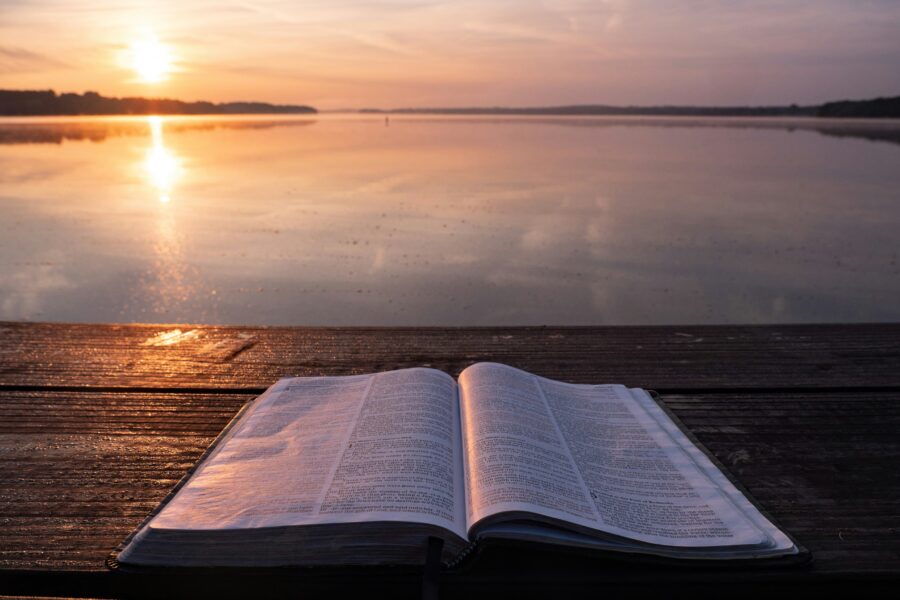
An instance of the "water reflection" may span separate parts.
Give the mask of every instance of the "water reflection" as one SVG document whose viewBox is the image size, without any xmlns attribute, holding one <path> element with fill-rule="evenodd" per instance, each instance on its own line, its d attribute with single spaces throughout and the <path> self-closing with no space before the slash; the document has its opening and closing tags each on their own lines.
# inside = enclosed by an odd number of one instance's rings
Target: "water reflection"
<svg viewBox="0 0 900 600">
<path fill-rule="evenodd" d="M 787 131 L 810 131 L 824 136 L 862 139 L 900 145 L 900 120 L 882 119 L 849 119 L 754 117 L 703 117 L 603 116 L 591 117 L 559 116 L 503 116 L 394 115 L 395 123 L 415 121 L 438 123 L 477 123 L 481 125 L 592 128 L 630 127 L 643 128 L 712 128 Z M 125 136 L 143 136 L 147 134 L 144 117 L 96 117 L 91 119 L 67 118 L 0 118 L 0 144 L 60 144 L 66 141 L 78 141 L 87 140 L 99 143 L 111 138 Z M 295 117 L 225 117 L 177 116 L 165 118 L 167 132 L 173 134 L 197 131 L 214 131 L 224 129 L 259 130 L 313 125 L 323 118 Z M 380 117 L 362 116 L 350 114 L 338 117 L 343 119 L 374 122 Z"/>
<path fill-rule="evenodd" d="M 171 314 L 177 311 L 178 306 L 189 299 L 192 288 L 192 281 L 188 274 L 188 269 L 184 254 L 183 240 L 177 228 L 174 211 L 160 206 L 155 237 L 152 245 L 153 259 L 146 274 L 143 287 L 144 303 L 151 299 L 150 306 L 153 314 Z"/>
<path fill-rule="evenodd" d="M 160 202 L 167 203 L 171 200 L 171 189 L 181 173 L 181 160 L 169 149 L 164 145 L 163 136 L 163 121 L 161 117 L 152 116 L 147 118 L 148 123 L 151 133 L 152 145 L 148 152 L 143 165 L 152 186 L 156 188 Z"/>
<path fill-rule="evenodd" d="M 173 187 L 185 176 L 182 158 L 164 142 L 164 132 L 169 124 L 167 119 L 157 116 L 150 116 L 145 119 L 150 132 L 151 144 L 140 166 L 148 183 L 155 193 L 160 203 L 156 212 L 155 234 L 150 238 L 153 259 L 143 277 L 137 301 L 152 315 L 171 315 L 175 318 L 184 312 L 183 308 L 194 298 L 196 287 L 203 280 L 186 255 L 186 237 L 179 227 L 177 206 L 166 206 L 172 201 Z"/>
<path fill-rule="evenodd" d="M 616 324 L 885 321 L 900 319 L 900 249 L 895 232 L 900 228 L 900 146 L 829 135 L 787 123 L 722 126 L 682 120 L 392 118 L 388 129 L 380 118 L 318 117 L 287 124 L 180 118 L 111 120 L 110 130 L 135 132 L 87 141 L 0 147 L 0 319 L 337 325 Z M 81 131 L 102 131 L 106 120 L 81 119 Z M 892 135 L 898 124 L 857 124 L 873 131 Z M 40 267 L 52 263 L 53 280 Z"/>
<path fill-rule="evenodd" d="M 88 118 L 70 117 L 38 118 L 0 118 L 0 145 L 33 144 L 60 144 L 71 141 L 86 141 L 101 143 L 111 138 L 124 137 L 143 137 L 149 133 L 145 117 L 100 117 Z M 198 131 L 211 132 L 224 129 L 245 130 L 261 130 L 279 127 L 300 127 L 312 125 L 317 120 L 308 118 L 281 118 L 277 119 L 254 117 L 244 120 L 232 117 L 213 118 L 186 116 L 154 117 L 165 121 L 166 133 L 173 134 Z"/>
</svg>

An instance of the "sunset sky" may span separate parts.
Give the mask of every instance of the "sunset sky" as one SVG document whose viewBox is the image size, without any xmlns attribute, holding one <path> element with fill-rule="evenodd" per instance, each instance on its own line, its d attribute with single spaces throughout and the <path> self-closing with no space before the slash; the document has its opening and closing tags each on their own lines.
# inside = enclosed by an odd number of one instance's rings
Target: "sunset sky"
<svg viewBox="0 0 900 600">
<path fill-rule="evenodd" d="M 369 107 L 503 105 L 513 106 L 586 103 L 635 104 L 746 104 L 817 103 L 828 99 L 900 95 L 900 0 L 479 0 L 344 0 L 209 2 L 202 0 L 0 0 L 0 89 L 96 90 L 106 95 L 143 95 L 219 101 L 248 100 L 311 104 L 323 109 Z"/>
</svg>

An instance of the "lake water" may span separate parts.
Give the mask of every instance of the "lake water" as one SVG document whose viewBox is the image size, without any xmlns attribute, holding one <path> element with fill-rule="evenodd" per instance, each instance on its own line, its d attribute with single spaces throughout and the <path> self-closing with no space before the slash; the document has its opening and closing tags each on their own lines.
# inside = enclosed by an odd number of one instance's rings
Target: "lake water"
<svg viewBox="0 0 900 600">
<path fill-rule="evenodd" d="M 400 117 L 325 115 L 311 118 L 145 118 L 0 119 L 0 319 L 96 322 L 169 322 L 334 325 L 664 324 L 900 321 L 900 122 L 654 118 Z"/>
</svg>

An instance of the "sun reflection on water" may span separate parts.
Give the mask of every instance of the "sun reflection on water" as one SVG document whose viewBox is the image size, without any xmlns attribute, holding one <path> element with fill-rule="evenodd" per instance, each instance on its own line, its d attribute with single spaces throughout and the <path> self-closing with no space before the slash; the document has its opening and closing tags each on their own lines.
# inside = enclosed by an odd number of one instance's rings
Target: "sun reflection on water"
<svg viewBox="0 0 900 600">
<path fill-rule="evenodd" d="M 148 268 L 142 276 L 139 292 L 149 319 L 167 321 L 183 319 L 185 308 L 197 294 L 196 289 L 200 276 L 196 268 L 191 266 L 187 256 L 187 236 L 180 221 L 186 207 L 173 204 L 173 190 L 184 175 L 183 160 L 164 142 L 165 117 L 152 116 L 145 118 L 151 135 L 151 143 L 140 166 L 144 177 L 159 202 L 154 210 L 156 227 L 152 232 Z"/>
<path fill-rule="evenodd" d="M 171 191 L 174 185 L 181 175 L 181 161 L 174 152 L 165 146 L 163 138 L 163 119 L 158 116 L 151 116 L 146 119 L 151 130 L 152 144 L 147 153 L 143 166 L 150 183 L 156 189 L 160 203 L 169 203 L 171 199 Z"/>
</svg>

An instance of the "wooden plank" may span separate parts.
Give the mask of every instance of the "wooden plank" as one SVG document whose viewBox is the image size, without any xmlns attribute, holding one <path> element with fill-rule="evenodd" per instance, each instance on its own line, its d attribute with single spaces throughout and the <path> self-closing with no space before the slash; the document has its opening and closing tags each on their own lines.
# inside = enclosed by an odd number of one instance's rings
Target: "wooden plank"
<svg viewBox="0 0 900 600">
<path fill-rule="evenodd" d="M 122 325 L 89 325 L 0 323 L 0 387 L 44 386 L 114 388 L 261 389 L 283 375 L 344 374 L 380 371 L 412 366 L 431 366 L 455 374 L 473 362 L 492 360 L 516 366 L 553 378 L 576 382 L 615 382 L 665 390 L 737 389 L 744 388 L 879 388 L 900 386 L 900 324 L 751 326 L 456 328 L 279 328 Z"/>
<path fill-rule="evenodd" d="M 39 569 L 49 571 L 83 570 L 104 572 L 103 559 L 173 487 L 239 409 L 252 395 L 206 394 L 67 392 L 38 392 L 0 391 L 0 520 L 0 569 Z"/>
<path fill-rule="evenodd" d="M 117 595 L 140 593 L 145 581 L 113 579 L 103 568 L 103 558 L 165 495 L 244 402 L 282 375 L 344 374 L 429 365 L 455 374 L 470 363 L 492 359 L 562 380 L 588 382 L 614 381 L 666 390 L 665 401 L 717 457 L 728 466 L 774 516 L 814 552 L 815 563 L 809 570 L 753 573 L 642 569 L 581 558 L 508 554 L 490 559 L 472 571 L 447 578 L 445 593 L 469 595 L 473 588 L 531 591 L 543 589 L 659 589 L 677 583 L 680 592 L 698 593 L 717 581 L 741 581 L 743 590 L 814 584 L 860 586 L 896 585 L 900 570 L 900 325 L 709 327 L 407 329 L 246 328 L 233 327 L 69 325 L 0 323 L 0 558 L 0 593 Z M 417 589 L 409 574 L 367 574 L 353 575 L 361 591 L 388 590 L 404 593 Z M 304 573 L 280 582 L 282 592 L 328 588 L 335 576 Z M 143 591 L 162 592 L 165 584 L 155 580 Z M 233 591 L 225 581 L 218 591 Z"/>
<path fill-rule="evenodd" d="M 166 494 L 249 396 L 232 394 L 49 392 L 0 390 L 0 570 L 40 570 L 46 573 L 104 573 L 103 559 Z M 900 573 L 900 428 L 900 391 L 877 391 L 862 395 L 849 392 L 674 394 L 663 399 L 778 520 L 812 550 L 817 561 L 804 575 L 850 576 L 865 573 Z M 639 579 L 579 558 L 566 572 L 564 560 L 552 568 L 585 578 L 578 568 L 598 573 L 595 583 Z M 471 580 L 504 575 L 539 585 L 540 574 L 503 564 L 475 569 Z M 778 406 L 779 416 L 774 419 L 758 407 Z M 789 570 L 784 577 L 802 576 Z"/>
</svg>

